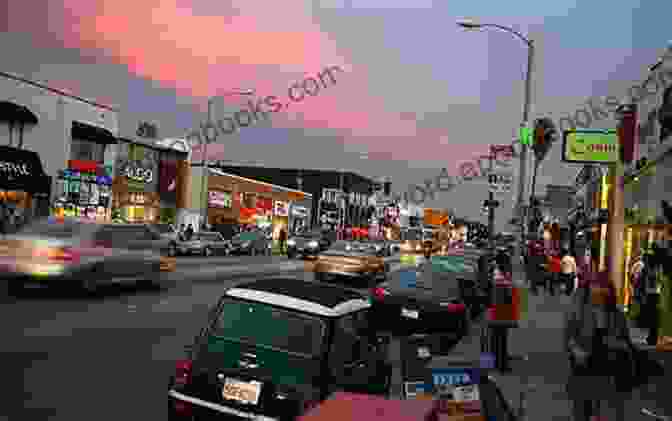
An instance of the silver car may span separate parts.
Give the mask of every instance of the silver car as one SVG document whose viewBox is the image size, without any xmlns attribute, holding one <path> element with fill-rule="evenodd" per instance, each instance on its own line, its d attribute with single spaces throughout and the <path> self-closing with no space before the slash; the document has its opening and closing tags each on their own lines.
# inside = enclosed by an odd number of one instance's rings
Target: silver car
<svg viewBox="0 0 672 421">
<path fill-rule="evenodd" d="M 178 243 L 178 246 L 180 254 L 208 256 L 217 255 L 229 255 L 231 247 L 230 241 L 225 240 L 223 236 L 218 232 L 199 232 L 194 234 L 191 240 Z"/>
<path fill-rule="evenodd" d="M 9 289 L 15 291 L 27 288 L 39 288 L 52 287 L 57 289 L 76 287 L 88 292 L 94 292 L 100 284 L 124 283 L 131 282 L 148 286 L 160 286 L 162 254 L 166 254 L 170 240 L 162 239 L 159 233 L 146 224 L 99 224 L 76 219 L 60 219 L 48 218 L 29 225 L 17 233 L 0 240 L 0 276 L 8 279 Z"/>
</svg>

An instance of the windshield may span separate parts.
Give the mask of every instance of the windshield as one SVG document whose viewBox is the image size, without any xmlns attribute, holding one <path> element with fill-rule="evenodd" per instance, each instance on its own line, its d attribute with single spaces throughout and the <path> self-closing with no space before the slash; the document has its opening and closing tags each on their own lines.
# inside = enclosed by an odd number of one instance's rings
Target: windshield
<svg viewBox="0 0 672 421">
<path fill-rule="evenodd" d="M 214 335 L 229 340 L 311 357 L 320 354 L 323 345 L 326 328 L 322 320 L 295 312 L 278 308 L 264 304 L 230 299 L 223 302 L 222 310 L 214 330 Z"/>
<path fill-rule="evenodd" d="M 73 220 L 60 220 L 52 218 L 49 218 L 38 221 L 23 228 L 19 233 L 21 235 L 38 235 L 43 237 L 58 238 L 71 238 L 77 235 L 81 229 L 83 223 Z"/>
<path fill-rule="evenodd" d="M 174 229 L 173 229 L 172 225 L 168 224 L 156 224 L 154 226 L 157 231 L 162 234 L 170 233 L 174 233 Z"/>
<path fill-rule="evenodd" d="M 405 241 L 414 241 L 421 240 L 423 239 L 421 230 L 408 230 L 404 232 L 402 232 L 402 240 Z"/>
</svg>

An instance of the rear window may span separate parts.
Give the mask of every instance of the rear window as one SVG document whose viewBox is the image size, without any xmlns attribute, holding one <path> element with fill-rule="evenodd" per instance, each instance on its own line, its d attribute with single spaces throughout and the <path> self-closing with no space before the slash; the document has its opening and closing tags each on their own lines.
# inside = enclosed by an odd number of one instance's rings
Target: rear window
<svg viewBox="0 0 672 421">
<path fill-rule="evenodd" d="M 77 235 L 81 231 L 83 224 L 80 222 L 69 220 L 60 220 L 52 218 L 40 220 L 23 228 L 19 233 L 22 235 L 36 235 L 54 238 L 71 238 Z"/>
<path fill-rule="evenodd" d="M 279 309 L 269 305 L 231 299 L 225 301 L 222 305 L 222 311 L 217 321 L 213 334 L 224 339 L 311 357 L 318 355 L 322 348 L 324 342 L 325 326 L 322 320 L 287 310 Z"/>
</svg>

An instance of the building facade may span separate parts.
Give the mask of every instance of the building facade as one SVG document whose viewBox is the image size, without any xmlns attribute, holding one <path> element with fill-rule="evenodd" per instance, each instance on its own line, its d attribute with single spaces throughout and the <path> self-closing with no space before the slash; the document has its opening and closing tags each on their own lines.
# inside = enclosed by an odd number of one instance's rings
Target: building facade
<svg viewBox="0 0 672 421">
<path fill-rule="evenodd" d="M 111 209 L 110 197 L 113 162 L 110 146 L 115 144 L 119 126 L 117 109 L 67 93 L 16 75 L 0 72 L 0 145 L 14 152 L 3 155 L 16 162 L 3 162 L 2 177 L 0 181 L 3 199 L 3 219 L 17 218 L 25 222 L 35 216 L 44 216 L 50 213 L 64 213 L 102 218 L 109 217 Z M 17 178 L 33 175 L 37 186 L 22 190 L 11 190 L 21 187 Z M 16 225 L 17 220 L 9 223 Z"/>
<path fill-rule="evenodd" d="M 322 170 L 300 169 L 288 169 L 246 166 L 228 166 L 215 163 L 215 166 L 224 172 L 289 188 L 297 189 L 301 186 L 301 190 L 310 194 L 312 202 L 310 208 L 314 210 L 310 214 L 309 226 L 320 226 L 331 229 L 336 229 L 340 224 L 352 227 L 368 227 L 369 222 L 375 211 L 375 207 L 371 205 L 370 199 L 373 194 L 376 182 L 353 172 Z"/>
</svg>

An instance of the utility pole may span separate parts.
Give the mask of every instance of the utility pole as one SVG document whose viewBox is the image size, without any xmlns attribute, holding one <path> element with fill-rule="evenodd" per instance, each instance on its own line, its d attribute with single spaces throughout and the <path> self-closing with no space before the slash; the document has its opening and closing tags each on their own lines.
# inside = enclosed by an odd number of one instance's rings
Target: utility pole
<svg viewBox="0 0 672 421">
<path fill-rule="evenodd" d="M 494 234 L 495 226 L 495 198 L 493 190 L 490 185 L 488 201 L 488 231 L 489 229 L 488 238 L 489 242 L 490 253 L 494 254 L 495 248 L 495 232 Z M 494 168 L 494 154 L 491 149 L 489 159 L 489 169 L 490 177 L 497 177 L 493 172 Z"/>
</svg>

